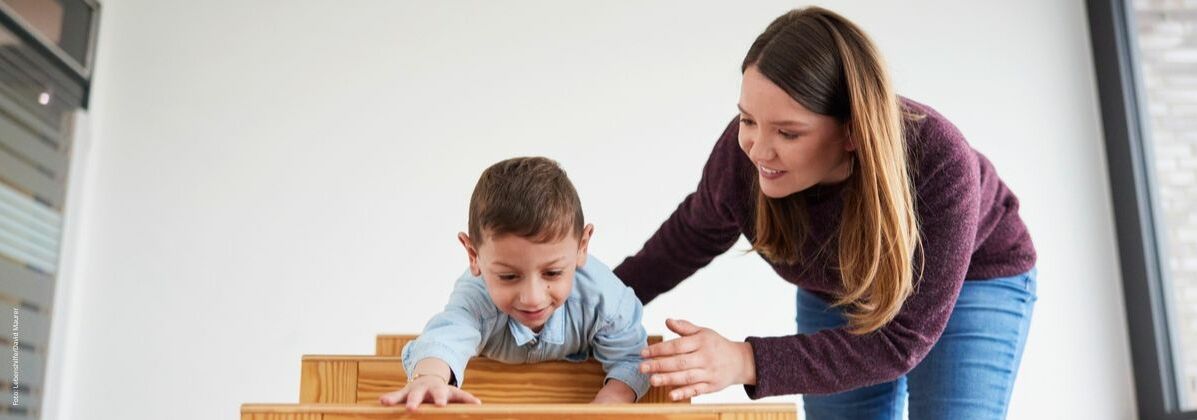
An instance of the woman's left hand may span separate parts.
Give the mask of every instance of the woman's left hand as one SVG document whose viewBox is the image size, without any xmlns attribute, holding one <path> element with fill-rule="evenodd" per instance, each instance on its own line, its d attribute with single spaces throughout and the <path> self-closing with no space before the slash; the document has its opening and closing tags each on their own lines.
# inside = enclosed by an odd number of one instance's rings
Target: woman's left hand
<svg viewBox="0 0 1197 420">
<path fill-rule="evenodd" d="M 650 375 L 650 383 L 654 386 L 679 386 L 670 393 L 670 399 L 678 400 L 718 391 L 735 384 L 756 384 L 755 364 L 751 346 L 748 342 L 732 342 L 710 329 L 697 326 L 687 321 L 668 319 L 665 326 L 682 337 L 649 346 L 642 351 L 641 356 L 645 359 L 639 367 L 642 372 Z"/>
</svg>

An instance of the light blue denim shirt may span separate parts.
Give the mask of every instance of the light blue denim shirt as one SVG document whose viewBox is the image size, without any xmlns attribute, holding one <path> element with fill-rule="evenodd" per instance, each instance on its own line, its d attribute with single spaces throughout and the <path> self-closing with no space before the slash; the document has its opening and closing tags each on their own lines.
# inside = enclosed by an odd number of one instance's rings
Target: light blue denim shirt
<svg viewBox="0 0 1197 420">
<path fill-rule="evenodd" d="M 635 391 L 638 400 L 650 387 L 647 376 L 639 372 L 640 352 L 646 344 L 647 334 L 642 325 L 642 305 L 631 288 L 624 285 L 607 266 L 592 256 L 588 256 L 587 263 L 576 271 L 572 291 L 563 305 L 553 312 L 538 335 L 498 309 L 488 293 L 483 279 L 466 272 L 457 281 L 446 307 L 428 322 L 419 338 L 405 346 L 402 352 L 403 364 L 409 378 L 418 361 L 431 357 L 445 361 L 450 367 L 458 385 L 464 383 L 465 366 L 471 357 L 480 356 L 506 363 L 519 364 L 555 360 L 582 362 L 592 356 L 602 364 L 607 378 L 621 381 Z"/>
</svg>

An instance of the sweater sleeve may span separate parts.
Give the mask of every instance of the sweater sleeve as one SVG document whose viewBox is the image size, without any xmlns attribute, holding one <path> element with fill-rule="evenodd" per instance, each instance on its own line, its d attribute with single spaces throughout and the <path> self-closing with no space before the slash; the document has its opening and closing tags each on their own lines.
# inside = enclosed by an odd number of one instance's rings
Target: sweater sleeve
<svg viewBox="0 0 1197 420">
<path fill-rule="evenodd" d="M 671 289 L 734 245 L 741 232 L 734 218 L 727 196 L 744 187 L 735 185 L 736 176 L 741 173 L 736 166 L 744 166 L 745 159 L 738 145 L 738 120 L 734 118 L 720 137 L 705 166 L 697 189 L 686 197 L 672 214 L 649 239 L 638 253 L 625 259 L 614 271 L 621 280 L 633 289 L 642 303 L 647 304 L 657 296 Z"/>
<path fill-rule="evenodd" d="M 916 250 L 914 291 L 895 318 L 879 330 L 862 335 L 851 334 L 844 328 L 827 329 L 816 333 L 779 337 L 750 337 L 745 340 L 751 344 L 757 372 L 757 384 L 744 386 L 751 399 L 775 395 L 805 393 L 834 393 L 894 380 L 910 371 L 927 355 L 942 333 L 953 309 L 966 275 L 976 235 L 979 215 L 979 169 L 976 155 L 953 125 L 944 121 L 923 126 L 920 139 L 935 139 L 924 144 L 918 160 L 915 186 L 924 257 L 920 258 Z M 919 279 L 920 261 L 927 261 Z"/>
</svg>

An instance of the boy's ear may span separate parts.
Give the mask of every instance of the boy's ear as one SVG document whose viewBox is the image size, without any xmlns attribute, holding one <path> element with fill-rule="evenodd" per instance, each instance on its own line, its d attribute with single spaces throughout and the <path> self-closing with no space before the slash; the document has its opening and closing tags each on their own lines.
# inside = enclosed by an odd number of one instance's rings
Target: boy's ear
<svg viewBox="0 0 1197 420">
<path fill-rule="evenodd" d="M 586 264 L 588 252 L 588 244 L 594 232 L 594 224 L 587 224 L 583 229 L 579 243 L 577 259 L 577 267 L 581 267 Z"/>
<path fill-rule="evenodd" d="M 479 277 L 481 276 L 481 271 L 478 262 L 478 254 L 476 248 L 474 247 L 470 238 L 465 232 L 459 232 L 458 237 L 459 242 L 462 244 L 466 251 L 469 259 L 469 268 L 472 275 Z"/>
</svg>

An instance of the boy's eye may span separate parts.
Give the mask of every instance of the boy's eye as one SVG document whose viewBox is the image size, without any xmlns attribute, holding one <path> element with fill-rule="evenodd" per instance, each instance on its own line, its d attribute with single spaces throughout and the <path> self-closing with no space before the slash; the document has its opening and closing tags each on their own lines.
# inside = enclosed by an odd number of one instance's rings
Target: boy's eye
<svg viewBox="0 0 1197 420">
<path fill-rule="evenodd" d="M 557 277 L 561 275 L 562 275 L 563 272 L 559 270 L 557 271 L 552 271 L 546 272 L 546 276 L 551 277 Z"/>
<path fill-rule="evenodd" d="M 506 281 L 510 281 L 514 280 L 519 277 L 518 276 L 513 274 L 501 274 L 498 276 L 500 280 Z"/>
</svg>

